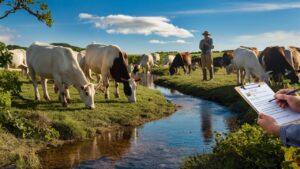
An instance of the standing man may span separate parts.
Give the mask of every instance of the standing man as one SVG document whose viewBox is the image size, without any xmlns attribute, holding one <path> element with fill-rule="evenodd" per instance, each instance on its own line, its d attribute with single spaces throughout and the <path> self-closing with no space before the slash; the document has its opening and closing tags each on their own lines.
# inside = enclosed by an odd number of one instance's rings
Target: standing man
<svg viewBox="0 0 300 169">
<path fill-rule="evenodd" d="M 208 31 L 206 31 L 202 34 L 204 37 L 205 38 L 201 40 L 199 46 L 199 47 L 201 51 L 201 59 L 203 74 L 203 80 L 207 80 L 207 70 L 209 71 L 210 79 L 211 80 L 213 80 L 213 59 L 211 53 L 211 49 L 214 49 L 213 42 L 212 38 L 208 37 L 211 35 Z"/>
</svg>

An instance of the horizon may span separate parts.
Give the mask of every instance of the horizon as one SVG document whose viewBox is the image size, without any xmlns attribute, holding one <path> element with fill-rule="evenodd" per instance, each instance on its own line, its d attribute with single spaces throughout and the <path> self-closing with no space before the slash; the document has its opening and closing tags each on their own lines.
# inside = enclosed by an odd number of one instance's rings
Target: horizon
<svg viewBox="0 0 300 169">
<path fill-rule="evenodd" d="M 176 51 L 181 52 L 185 51 L 198 52 L 198 48 L 199 42 L 202 38 L 202 32 L 207 31 L 211 32 L 216 51 L 221 51 L 230 49 L 234 49 L 242 45 L 247 46 L 256 47 L 261 50 L 268 46 L 278 45 L 281 46 L 300 46 L 300 31 L 298 31 L 300 23 L 295 22 L 300 13 L 300 2 L 294 1 L 272 1 L 268 0 L 260 1 L 237 0 L 231 1 L 227 0 L 201 1 L 201 2 L 190 0 L 186 1 L 180 0 L 173 2 L 154 0 L 150 2 L 145 1 L 131 0 L 119 2 L 113 2 L 106 0 L 100 2 L 95 0 L 91 0 L 88 2 L 81 0 L 74 1 L 70 0 L 59 1 L 57 0 L 45 0 L 52 12 L 54 22 L 52 27 L 50 28 L 40 22 L 36 22 L 36 18 L 28 15 L 22 10 L 2 20 L 0 24 L 0 40 L 7 44 L 18 45 L 27 47 L 32 43 L 36 41 L 51 43 L 66 43 L 83 48 L 89 44 L 94 42 L 108 45 L 113 44 L 120 46 L 122 50 L 130 54 L 138 54 L 165 51 Z"/>
</svg>

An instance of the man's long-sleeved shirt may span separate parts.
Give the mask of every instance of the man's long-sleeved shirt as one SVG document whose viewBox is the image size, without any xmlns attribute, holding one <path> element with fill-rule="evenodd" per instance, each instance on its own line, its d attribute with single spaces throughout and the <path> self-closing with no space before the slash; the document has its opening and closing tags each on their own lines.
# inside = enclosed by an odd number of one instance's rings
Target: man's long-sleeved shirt
<svg viewBox="0 0 300 169">
<path fill-rule="evenodd" d="M 300 145 L 300 123 L 298 124 L 291 124 L 286 126 L 282 126 L 280 129 L 280 138 L 285 145 L 290 146 L 299 147 Z"/>
<path fill-rule="evenodd" d="M 204 54 L 210 54 L 211 52 L 212 47 L 213 49 L 213 42 L 212 38 L 208 38 L 206 41 L 206 39 L 202 39 L 200 42 L 199 47 L 203 55 Z M 205 42 L 209 44 L 209 46 L 206 44 L 205 43 Z"/>
</svg>

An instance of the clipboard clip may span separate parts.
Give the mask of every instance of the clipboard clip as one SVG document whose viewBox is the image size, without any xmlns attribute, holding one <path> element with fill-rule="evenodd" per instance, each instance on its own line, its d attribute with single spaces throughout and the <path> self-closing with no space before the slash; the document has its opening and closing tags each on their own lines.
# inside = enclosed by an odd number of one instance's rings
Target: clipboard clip
<svg viewBox="0 0 300 169">
<path fill-rule="evenodd" d="M 248 90 L 246 89 L 251 89 L 260 87 L 261 85 L 262 84 L 252 83 L 248 83 L 250 84 L 243 85 L 242 84 L 241 89 Z"/>
</svg>

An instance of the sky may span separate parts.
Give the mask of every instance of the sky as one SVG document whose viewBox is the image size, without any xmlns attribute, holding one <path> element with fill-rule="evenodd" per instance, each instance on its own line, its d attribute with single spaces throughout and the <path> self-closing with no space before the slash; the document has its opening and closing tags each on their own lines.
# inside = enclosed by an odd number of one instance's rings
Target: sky
<svg viewBox="0 0 300 169">
<path fill-rule="evenodd" d="M 30 46 L 31 43 L 36 41 L 49 43 L 56 42 L 63 42 L 82 47 L 84 47 L 91 43 L 112 44 L 118 45 L 123 50 L 130 54 L 138 54 L 162 51 L 198 51 L 200 41 L 202 37 L 202 33 L 207 30 L 211 33 L 214 42 L 215 50 L 235 49 L 241 45 L 255 47 L 261 50 L 270 45 L 293 46 L 300 46 L 300 0 L 290 0 L 238 0 L 146 0 L 41 0 L 48 4 L 53 16 L 54 23 L 52 27 L 50 28 L 32 16 L 23 11 L 19 11 L 0 21 L 0 40 L 8 44 L 15 44 L 23 46 Z M 0 4 L 0 15 L 4 8 Z"/>
</svg>

